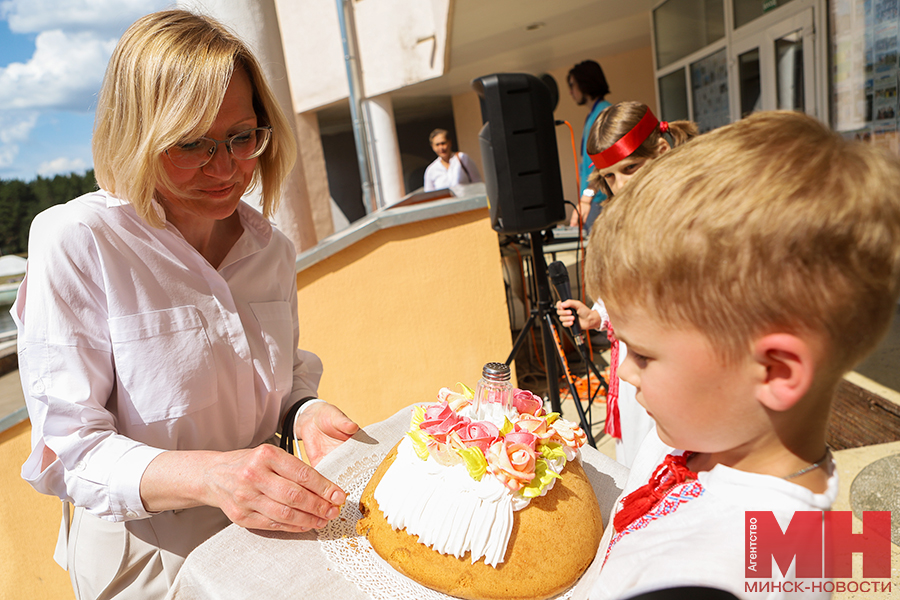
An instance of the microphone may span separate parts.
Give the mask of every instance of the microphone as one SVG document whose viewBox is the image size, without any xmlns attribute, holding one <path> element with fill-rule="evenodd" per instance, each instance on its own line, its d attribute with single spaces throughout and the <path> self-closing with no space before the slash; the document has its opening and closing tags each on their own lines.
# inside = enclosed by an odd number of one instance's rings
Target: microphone
<svg viewBox="0 0 900 600">
<path fill-rule="evenodd" d="M 561 302 L 571 299 L 571 291 L 567 269 L 561 261 L 554 261 L 548 267 L 548 271 L 550 279 L 556 290 Z M 576 310 L 569 309 L 575 317 L 574 323 L 571 328 L 577 345 L 579 346 L 583 344 L 583 337 Z"/>
</svg>

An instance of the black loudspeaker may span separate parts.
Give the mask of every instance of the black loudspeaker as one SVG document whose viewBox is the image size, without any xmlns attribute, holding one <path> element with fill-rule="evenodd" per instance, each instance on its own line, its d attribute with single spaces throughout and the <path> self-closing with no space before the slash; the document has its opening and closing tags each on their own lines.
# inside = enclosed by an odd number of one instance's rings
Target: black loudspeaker
<svg viewBox="0 0 900 600">
<path fill-rule="evenodd" d="M 492 228 L 501 233 L 513 234 L 533 232 L 550 228 L 565 219 L 565 210 L 553 112 L 554 105 L 551 90 L 538 78 L 528 74 L 490 74 L 474 80 L 471 85 L 480 96 L 483 125 L 479 135 Z"/>
</svg>

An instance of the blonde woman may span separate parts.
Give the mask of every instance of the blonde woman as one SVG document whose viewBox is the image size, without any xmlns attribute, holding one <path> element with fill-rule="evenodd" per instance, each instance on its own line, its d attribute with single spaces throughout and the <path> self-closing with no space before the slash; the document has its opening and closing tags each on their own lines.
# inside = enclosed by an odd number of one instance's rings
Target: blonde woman
<svg viewBox="0 0 900 600">
<path fill-rule="evenodd" d="M 290 130 L 250 50 L 216 21 L 183 11 L 164 11 L 139 19 L 122 37 L 110 61 L 98 102 L 93 148 L 99 190 L 43 212 L 34 221 L 30 236 L 28 272 L 13 309 L 18 328 L 21 378 L 33 429 L 32 452 L 23 468 L 23 477 L 37 490 L 76 506 L 70 530 L 65 527 L 57 556 L 65 559 L 77 598 L 162 598 L 186 555 L 201 542 L 231 522 L 250 528 L 299 532 L 325 525 L 345 500 L 345 493 L 301 460 L 266 442 L 282 427 L 303 440 L 313 465 L 358 429 L 339 409 L 316 398 L 322 363 L 316 356 L 299 348 L 294 245 L 268 223 L 297 152 Z M 263 193 L 262 215 L 241 200 L 242 194 L 257 184 Z"/>
</svg>

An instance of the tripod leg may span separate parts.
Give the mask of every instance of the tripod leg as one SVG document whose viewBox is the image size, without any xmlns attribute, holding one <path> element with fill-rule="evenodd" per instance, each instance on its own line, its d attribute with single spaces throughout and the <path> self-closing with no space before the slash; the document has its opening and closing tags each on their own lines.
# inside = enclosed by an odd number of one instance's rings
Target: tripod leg
<svg viewBox="0 0 900 600">
<path fill-rule="evenodd" d="M 590 423 L 581 404 L 581 401 L 568 368 L 565 357 L 550 314 L 545 314 L 543 322 L 543 329 L 545 333 L 545 355 L 547 351 L 547 343 L 552 335 L 553 341 L 553 347 L 556 353 L 556 357 L 563 369 L 566 380 L 575 406 L 578 413 L 581 427 L 584 431 L 587 437 L 588 442 L 592 447 L 596 448 L 596 443 L 593 436 Z M 546 360 L 548 361 L 548 382 L 552 385 L 551 389 L 554 390 L 557 396 L 557 402 L 559 392 L 557 383 L 558 377 L 550 381 L 550 371 L 549 364 L 553 361 L 555 372 L 555 362 L 549 356 Z M 554 411 L 558 410 L 554 406 Z"/>
<path fill-rule="evenodd" d="M 527 333 L 531 330 L 534 325 L 534 322 L 538 313 L 533 310 L 526 323 L 517 338 L 515 342 L 512 350 L 505 362 L 506 366 L 510 366 L 527 337 Z"/>
<path fill-rule="evenodd" d="M 548 395 L 552 411 L 562 414 L 561 405 L 559 394 L 557 363 L 558 355 L 553 354 L 556 346 L 553 340 L 553 331 L 548 317 L 546 311 L 538 309 L 545 317 L 541 319 L 542 333 L 542 341 L 548 391 Z"/>
</svg>

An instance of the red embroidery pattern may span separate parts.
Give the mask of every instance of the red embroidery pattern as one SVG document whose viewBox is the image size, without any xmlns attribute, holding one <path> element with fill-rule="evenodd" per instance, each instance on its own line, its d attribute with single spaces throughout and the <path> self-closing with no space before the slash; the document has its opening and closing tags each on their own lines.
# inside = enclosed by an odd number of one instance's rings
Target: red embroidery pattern
<svg viewBox="0 0 900 600">
<path fill-rule="evenodd" d="M 705 491 L 701 483 L 695 480 L 677 485 L 669 490 L 667 494 L 647 513 L 633 521 L 621 531 L 616 530 L 606 550 L 604 564 L 608 558 L 610 552 L 617 542 L 625 536 L 633 532 L 641 530 L 657 519 L 673 513 L 682 505 L 702 495 Z"/>
<path fill-rule="evenodd" d="M 664 460 L 654 471 L 650 478 L 648 483 L 633 491 L 621 501 L 621 507 L 614 519 L 614 526 L 617 531 L 622 531 L 633 521 L 637 519 L 654 507 L 668 492 L 671 488 L 684 482 L 697 479 L 697 474 L 693 472 L 687 467 L 686 462 L 693 453 L 688 453 L 680 455 L 668 454 Z"/>
</svg>

